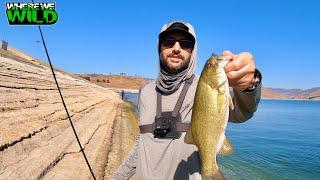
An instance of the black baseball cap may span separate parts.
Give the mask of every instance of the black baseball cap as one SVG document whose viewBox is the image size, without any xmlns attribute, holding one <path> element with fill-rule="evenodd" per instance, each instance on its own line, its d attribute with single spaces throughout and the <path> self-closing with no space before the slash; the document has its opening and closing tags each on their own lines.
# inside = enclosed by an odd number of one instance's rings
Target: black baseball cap
<svg viewBox="0 0 320 180">
<path fill-rule="evenodd" d="M 159 37 L 160 39 L 173 32 L 180 32 L 186 35 L 187 35 L 188 39 L 193 40 L 195 43 L 195 37 L 189 32 L 189 28 L 185 25 L 184 24 L 179 22 L 176 22 L 171 25 L 164 31 L 159 34 Z"/>
</svg>

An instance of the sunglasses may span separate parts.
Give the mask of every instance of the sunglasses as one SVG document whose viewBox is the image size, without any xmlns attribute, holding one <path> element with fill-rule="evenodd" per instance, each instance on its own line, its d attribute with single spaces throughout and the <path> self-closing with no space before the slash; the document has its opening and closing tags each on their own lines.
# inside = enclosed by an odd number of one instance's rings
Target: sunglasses
<svg viewBox="0 0 320 180">
<path fill-rule="evenodd" d="M 171 38 L 161 38 L 160 41 L 161 45 L 165 46 L 163 47 L 168 47 L 170 48 L 174 46 L 176 42 L 179 42 L 181 48 L 184 49 L 192 49 L 194 46 L 195 42 L 193 40 L 181 39 L 183 40 L 178 40 Z"/>
</svg>

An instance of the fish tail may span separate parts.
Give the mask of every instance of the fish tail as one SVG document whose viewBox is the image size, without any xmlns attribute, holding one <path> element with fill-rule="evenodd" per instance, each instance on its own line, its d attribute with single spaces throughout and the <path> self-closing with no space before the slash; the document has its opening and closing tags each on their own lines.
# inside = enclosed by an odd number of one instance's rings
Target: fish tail
<svg viewBox="0 0 320 180">
<path fill-rule="evenodd" d="M 219 169 L 219 168 L 217 164 L 215 152 L 208 152 L 206 151 L 210 148 L 199 148 L 199 152 L 201 160 L 201 173 L 205 180 L 211 177 L 211 180 L 213 176 Z"/>
<path fill-rule="evenodd" d="M 225 176 L 224 176 L 220 170 L 218 168 L 218 171 L 213 175 L 213 179 L 216 180 L 226 180 Z"/>
<path fill-rule="evenodd" d="M 224 176 L 220 170 L 218 169 L 216 172 L 216 173 L 209 175 L 202 174 L 202 176 L 201 174 L 202 180 L 226 180 L 225 176 Z"/>
</svg>

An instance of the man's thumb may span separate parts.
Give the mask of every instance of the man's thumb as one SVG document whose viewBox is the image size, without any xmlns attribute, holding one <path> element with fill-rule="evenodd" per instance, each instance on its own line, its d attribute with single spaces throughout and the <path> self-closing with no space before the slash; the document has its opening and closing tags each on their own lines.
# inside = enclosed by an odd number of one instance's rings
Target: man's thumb
<svg viewBox="0 0 320 180">
<path fill-rule="evenodd" d="M 222 55 L 224 59 L 228 61 L 232 61 L 234 55 L 231 51 L 227 50 L 226 50 L 224 51 L 223 51 Z"/>
<path fill-rule="evenodd" d="M 224 50 L 222 54 L 224 56 L 233 56 L 234 55 L 231 51 L 227 50 Z"/>
</svg>

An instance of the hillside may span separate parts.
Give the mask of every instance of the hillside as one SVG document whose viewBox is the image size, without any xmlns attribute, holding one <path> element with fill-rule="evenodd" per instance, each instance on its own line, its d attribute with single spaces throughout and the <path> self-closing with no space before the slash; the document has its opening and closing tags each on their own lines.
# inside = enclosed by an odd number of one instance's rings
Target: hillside
<svg viewBox="0 0 320 180">
<path fill-rule="evenodd" d="M 285 94 L 281 92 L 273 91 L 272 89 L 264 87 L 262 87 L 262 97 L 268 99 L 287 99 L 290 97 Z"/>
<path fill-rule="evenodd" d="M 111 75 L 93 74 L 76 74 L 83 78 L 87 80 L 103 87 L 111 88 L 134 89 L 138 90 L 141 86 L 150 80 L 145 78 L 132 76 Z M 314 88 L 306 90 L 296 89 L 269 88 L 263 86 L 262 91 L 262 98 L 267 99 L 299 99 L 316 100 L 320 100 L 320 88 Z"/>
<path fill-rule="evenodd" d="M 48 64 L 38 60 L 22 52 L 10 47 L 7 51 L 0 49 L 0 166 L 0 179 L 91 179 L 91 175 L 72 131 L 50 70 Z M 56 70 L 56 75 L 69 112 L 82 145 L 97 179 L 101 179 L 114 172 L 131 146 L 138 131 L 137 118 L 130 104 L 123 102 L 117 93 L 89 82 L 79 77 L 60 70 Z"/>
<path fill-rule="evenodd" d="M 83 78 L 87 80 L 103 87 L 112 88 L 132 89 L 134 89 L 138 90 L 141 86 L 142 85 L 149 81 L 148 80 L 144 78 L 132 76 L 112 75 L 91 74 L 90 74 L 76 74 Z"/>
<path fill-rule="evenodd" d="M 320 87 L 316 87 L 318 88 L 306 89 L 308 90 L 296 89 L 291 89 L 273 88 L 263 88 L 262 91 L 263 98 L 280 99 L 293 99 L 291 100 L 297 99 L 316 100 L 320 100 Z"/>
</svg>

